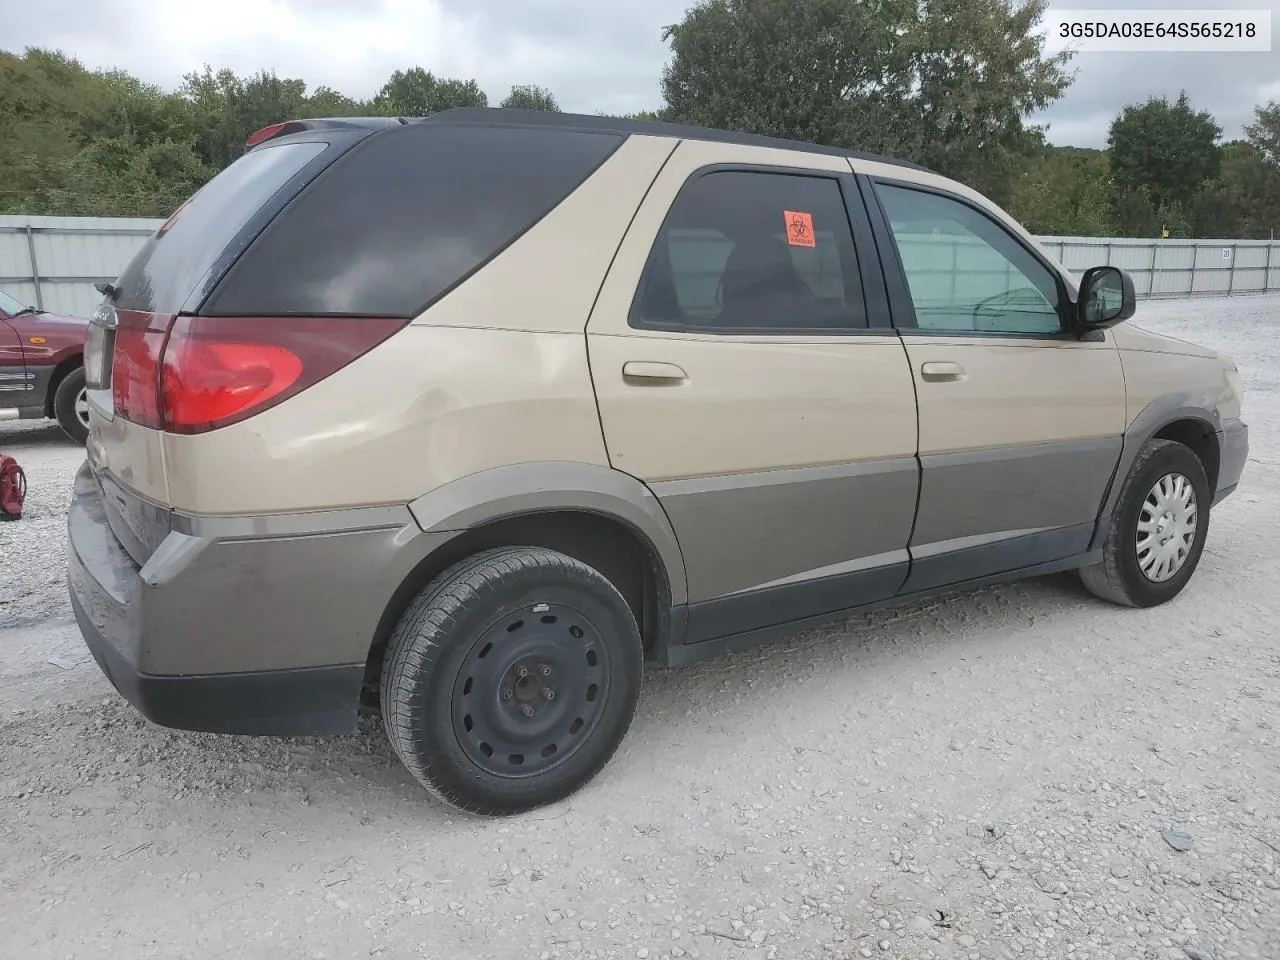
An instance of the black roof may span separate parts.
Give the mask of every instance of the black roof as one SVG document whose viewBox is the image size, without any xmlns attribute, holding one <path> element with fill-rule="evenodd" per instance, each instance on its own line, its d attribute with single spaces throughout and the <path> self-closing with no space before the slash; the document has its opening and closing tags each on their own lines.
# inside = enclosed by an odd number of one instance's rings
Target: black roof
<svg viewBox="0 0 1280 960">
<path fill-rule="evenodd" d="M 635 119 L 506 108 L 453 108 L 427 117 L 410 119 L 415 121 L 481 125 L 542 126 L 592 132 L 645 135 L 765 147 L 872 161 L 929 172 L 927 168 L 910 162 L 875 154 L 781 138 L 689 125 Z"/>
</svg>

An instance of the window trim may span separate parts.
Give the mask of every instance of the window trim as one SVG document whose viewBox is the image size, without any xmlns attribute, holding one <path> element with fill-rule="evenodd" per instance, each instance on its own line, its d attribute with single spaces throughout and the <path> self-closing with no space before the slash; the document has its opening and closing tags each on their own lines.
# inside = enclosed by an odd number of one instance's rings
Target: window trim
<svg viewBox="0 0 1280 960">
<path fill-rule="evenodd" d="M 857 189 L 853 174 L 812 168 L 744 162 L 720 162 L 701 166 L 689 173 L 669 204 L 658 229 L 650 242 L 644 265 L 635 287 L 627 315 L 627 325 L 632 330 L 697 336 L 738 337 L 817 337 L 825 338 L 891 334 L 892 330 L 888 320 L 888 300 L 875 251 L 873 232 L 864 208 L 857 203 Z M 856 275 L 863 299 L 865 326 L 821 327 L 759 327 L 698 326 L 645 319 L 640 312 L 640 305 L 654 266 L 655 252 L 669 227 L 674 210 L 686 192 L 704 177 L 722 172 L 759 173 L 833 181 L 840 194 L 857 261 Z M 876 304 L 878 316 L 872 314 L 872 301 Z"/>
<path fill-rule="evenodd" d="M 327 173 L 329 169 L 373 135 L 369 130 L 358 129 L 353 131 L 311 130 L 264 142 L 246 153 L 299 143 L 325 143 L 326 147 L 293 175 L 250 216 L 227 245 L 218 255 L 185 300 L 179 313 L 198 314 L 213 297 L 219 286 L 261 234 L 265 233 L 274 219 L 304 190 Z"/>
<path fill-rule="evenodd" d="M 1070 313 L 1074 298 L 1062 274 L 1045 257 L 979 204 L 943 188 L 890 177 L 858 175 L 864 198 L 872 212 L 871 225 L 876 236 L 889 294 L 894 327 L 900 335 L 954 338 L 1007 339 L 1058 342 L 1078 340 L 1072 327 Z M 876 188 L 881 185 L 929 194 L 959 203 L 985 218 L 1045 269 L 1053 279 L 1058 293 L 1058 301 L 1055 308 L 1062 328 L 1057 332 L 1047 332 L 939 330 L 919 327 L 906 273 L 891 225 Z"/>
</svg>

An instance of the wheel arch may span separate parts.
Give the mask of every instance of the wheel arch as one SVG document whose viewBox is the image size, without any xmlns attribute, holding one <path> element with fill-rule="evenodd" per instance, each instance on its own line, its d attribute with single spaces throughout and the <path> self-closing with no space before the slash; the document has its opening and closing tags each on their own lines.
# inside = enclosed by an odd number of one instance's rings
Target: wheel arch
<svg viewBox="0 0 1280 960">
<path fill-rule="evenodd" d="M 1197 455 L 1205 469 L 1211 493 L 1216 493 L 1220 467 L 1222 419 L 1215 404 L 1205 397 L 1189 394 L 1175 394 L 1155 399 L 1133 418 L 1124 435 L 1121 453 L 1100 509 L 1090 549 L 1096 549 L 1105 541 L 1120 490 L 1141 448 L 1151 439 L 1166 439 L 1185 444 Z"/>
<path fill-rule="evenodd" d="M 1178 442 L 1190 448 L 1200 461 L 1205 471 L 1211 494 L 1217 490 L 1221 458 L 1221 446 L 1218 432 L 1209 421 L 1201 417 L 1182 417 L 1165 424 L 1148 439 L 1163 439 Z"/>
<path fill-rule="evenodd" d="M 637 617 L 646 652 L 658 651 L 671 633 L 672 609 L 688 601 L 684 565 L 675 535 L 657 499 L 642 482 L 605 466 L 554 463 L 522 464 L 479 473 L 448 483 L 408 505 L 421 530 L 437 539 L 434 549 L 422 556 L 394 590 L 379 619 L 366 659 L 365 696 L 376 691 L 387 644 L 398 620 L 417 594 L 433 579 L 454 564 L 482 550 L 500 546 L 536 546 L 556 550 L 594 567 L 618 588 Z"/>
<path fill-rule="evenodd" d="M 56 364 L 48 384 L 42 406 L 45 417 L 51 418 L 55 417 L 54 403 L 57 392 L 64 379 L 76 369 L 83 367 L 83 352 L 78 352 L 65 357 Z"/>
</svg>

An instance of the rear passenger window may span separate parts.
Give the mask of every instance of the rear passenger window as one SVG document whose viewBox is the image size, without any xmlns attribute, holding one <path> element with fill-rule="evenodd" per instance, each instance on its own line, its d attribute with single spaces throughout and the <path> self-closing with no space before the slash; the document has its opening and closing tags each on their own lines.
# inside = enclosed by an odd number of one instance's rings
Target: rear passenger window
<svg viewBox="0 0 1280 960">
<path fill-rule="evenodd" d="M 824 177 L 761 172 L 719 171 L 696 177 L 684 186 L 668 215 L 649 258 L 630 320 L 632 326 L 665 329 L 689 329 L 709 332 L 817 330 L 867 327 L 867 319 L 854 244 L 838 181 Z"/>
<path fill-rule="evenodd" d="M 276 217 L 239 260 L 202 311 L 212 315 L 413 317 L 532 227 L 580 185 L 624 141 L 620 135 L 553 129 L 455 125 L 427 120 L 377 133 L 333 164 Z"/>
</svg>

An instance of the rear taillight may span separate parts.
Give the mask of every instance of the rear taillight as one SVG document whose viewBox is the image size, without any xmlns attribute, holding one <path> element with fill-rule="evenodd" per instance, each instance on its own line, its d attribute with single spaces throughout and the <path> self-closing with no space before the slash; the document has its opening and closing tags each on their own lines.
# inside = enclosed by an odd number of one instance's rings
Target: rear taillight
<svg viewBox="0 0 1280 960">
<path fill-rule="evenodd" d="M 114 415 L 143 426 L 157 428 L 161 426 L 157 392 L 159 380 L 159 365 L 169 325 L 172 320 L 171 316 L 119 309 L 118 314 L 111 377 Z"/>
<path fill-rule="evenodd" d="M 165 353 L 161 381 L 161 399 L 165 425 L 181 431 L 199 427 L 207 429 L 228 421 L 245 411 L 261 408 L 295 384 L 303 373 L 303 361 L 290 350 L 279 346 L 257 343 L 206 341 L 179 335 L 174 337 Z"/>
<path fill-rule="evenodd" d="M 114 336 L 117 324 L 115 308 L 108 303 L 103 303 L 96 310 L 91 320 L 87 333 L 84 354 L 84 367 L 87 387 L 91 390 L 106 389 L 110 384 L 111 361 L 114 345 Z"/>
<path fill-rule="evenodd" d="M 138 424 L 181 434 L 202 433 L 235 423 L 272 407 L 336 372 L 408 324 L 406 319 L 350 318 L 155 317 L 145 328 L 126 325 L 123 311 L 116 340 L 114 386 L 116 414 Z"/>
</svg>

